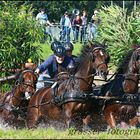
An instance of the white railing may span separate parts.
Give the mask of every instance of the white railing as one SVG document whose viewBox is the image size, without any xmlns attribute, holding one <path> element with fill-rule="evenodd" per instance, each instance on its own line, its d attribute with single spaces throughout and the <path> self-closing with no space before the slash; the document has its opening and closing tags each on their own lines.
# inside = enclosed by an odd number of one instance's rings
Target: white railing
<svg viewBox="0 0 140 140">
<path fill-rule="evenodd" d="M 62 26 L 59 25 L 61 24 L 56 23 L 54 24 L 52 25 L 54 26 L 46 26 L 46 33 L 50 35 L 52 38 L 52 39 L 55 38 L 58 40 L 60 39 L 61 32 L 62 30 Z M 86 27 L 86 32 L 84 32 L 85 40 L 85 41 L 94 39 L 94 37 L 95 25 L 92 23 L 90 21 Z M 70 41 L 73 41 L 74 39 L 74 30 L 73 30 L 75 26 L 72 26 L 70 34 Z M 78 41 L 80 41 L 80 37 L 82 26 L 79 26 L 79 34 L 78 39 L 79 37 Z"/>
</svg>

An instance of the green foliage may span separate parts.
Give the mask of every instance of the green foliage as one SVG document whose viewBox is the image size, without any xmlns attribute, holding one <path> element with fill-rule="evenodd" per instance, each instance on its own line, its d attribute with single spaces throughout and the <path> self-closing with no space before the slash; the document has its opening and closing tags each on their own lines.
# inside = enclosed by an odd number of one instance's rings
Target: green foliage
<svg viewBox="0 0 140 140">
<path fill-rule="evenodd" d="M 82 14 L 82 10 L 86 10 L 88 12 L 89 16 L 90 19 L 96 6 L 96 3 L 99 1 L 86 1 L 88 0 L 82 1 L 67 1 L 69 0 L 65 1 L 52 1 L 48 0 L 46 1 L 25 1 L 24 3 L 28 4 L 32 4 L 34 9 L 34 16 L 36 16 L 39 11 L 39 10 L 41 7 L 45 7 L 46 9 L 46 13 L 47 13 L 50 20 L 51 21 L 56 20 L 54 21 L 59 22 L 61 17 L 64 13 L 66 11 L 68 11 L 71 15 L 74 8 L 79 9 L 81 13 L 79 14 Z M 18 6 L 20 5 L 23 4 L 23 2 L 17 1 L 15 2 L 14 3 Z"/>
<path fill-rule="evenodd" d="M 99 15 L 101 20 L 101 22 L 99 26 L 98 31 L 99 32 L 97 40 L 100 42 L 101 42 L 105 41 L 108 47 L 108 51 L 109 51 L 111 57 L 111 61 L 113 65 L 118 66 L 119 64 L 119 62 L 121 62 L 127 52 L 131 49 L 131 45 L 134 44 L 139 44 L 140 42 L 140 19 L 136 18 L 135 17 L 132 11 L 130 15 L 127 15 L 127 10 L 126 8 L 124 12 L 121 7 L 117 6 L 113 6 L 107 7 L 103 6 L 101 10 Z"/>
<path fill-rule="evenodd" d="M 37 46 L 33 46 L 34 41 L 38 41 L 40 38 L 42 34 L 42 30 L 37 25 L 35 20 L 32 16 L 32 13 L 33 11 L 31 6 L 23 5 L 18 8 L 13 4 L 9 2 L 4 2 L 2 7 L 1 5 L 0 8 L 0 18 L 1 16 L 0 25 L 0 32 L 1 36 L 0 43 L 0 66 L 3 68 L 16 68 L 20 67 L 22 63 L 25 63 L 29 57 L 33 57 L 32 58 L 36 63 L 37 61 L 39 56 L 38 51 L 39 47 Z"/>
<path fill-rule="evenodd" d="M 32 44 L 36 41 L 40 40 L 43 34 L 41 28 L 37 25 L 35 20 L 32 16 L 33 11 L 32 6 L 33 5 L 24 5 L 24 4 L 18 7 L 17 6 L 16 4 L 10 1 L 6 2 L 4 0 L 0 6 L 0 38 L 0 69 L 3 68 L 7 69 L 12 68 L 21 68 L 21 64 L 25 63 L 30 56 L 36 64 L 37 63 L 40 56 L 40 48 L 39 46 L 35 46 Z M 9 89 L 10 88 L 8 82 L 4 84 L 0 85 L 1 89 L 2 92 Z M 0 77 L 11 75 L 13 73 L 5 72 L 0 72 Z M 12 81 L 11 84 L 13 83 Z"/>
<path fill-rule="evenodd" d="M 11 91 L 12 87 L 11 83 L 6 83 L 0 86 L 2 86 L 2 87 L 0 91 L 1 93 L 0 94 L 3 93 L 8 92 L 6 91 Z"/>
<path fill-rule="evenodd" d="M 46 0 L 42 1 L 11 1 L 10 4 L 14 4 L 13 3 L 17 6 L 15 7 L 20 7 L 20 5 L 26 4 L 24 5 L 32 4 L 32 5 L 34 9 L 34 16 L 36 16 L 39 11 L 39 8 L 44 7 L 46 8 L 46 11 L 49 17 L 50 21 L 54 20 L 58 22 L 60 21 L 60 16 L 64 14 L 65 11 L 67 11 L 71 13 L 74 8 L 79 9 L 81 13 L 79 14 L 82 14 L 82 10 L 86 10 L 88 14 L 88 17 L 89 21 L 92 15 L 93 15 L 93 11 L 96 9 L 100 9 L 103 5 L 109 6 L 111 5 L 111 1 L 86 1 L 88 0 L 81 1 L 77 1 L 79 2 L 72 0 L 68 1 L 57 1 Z M 125 6 L 128 7 L 129 13 L 133 8 L 134 1 L 125 1 Z M 113 1 L 113 4 L 116 4 L 122 7 L 122 1 Z M 138 6 L 138 2 L 137 0 L 137 4 Z M 1 1 L 0 3 L 1 5 Z"/>
</svg>

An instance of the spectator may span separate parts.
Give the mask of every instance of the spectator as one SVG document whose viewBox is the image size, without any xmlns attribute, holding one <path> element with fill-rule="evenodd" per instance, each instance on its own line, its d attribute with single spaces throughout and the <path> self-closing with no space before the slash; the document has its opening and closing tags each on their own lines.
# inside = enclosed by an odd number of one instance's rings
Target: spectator
<svg viewBox="0 0 140 140">
<path fill-rule="evenodd" d="M 47 25 L 52 26 L 54 25 L 52 24 L 51 24 L 46 13 L 45 12 L 45 8 L 41 8 L 39 13 L 37 14 L 36 19 L 39 23 L 40 25 L 40 27 L 41 25 L 44 33 L 45 34 L 51 35 L 50 34 L 47 30 Z M 45 40 L 45 35 L 44 38 Z"/>
<path fill-rule="evenodd" d="M 94 41 L 96 39 L 97 35 L 97 27 L 99 23 L 100 19 L 99 21 L 98 12 L 99 11 L 95 10 L 93 15 L 92 16 L 91 21 L 92 23 L 91 30 L 93 37 Z"/>
<path fill-rule="evenodd" d="M 61 30 L 60 34 L 61 32 L 60 37 L 60 41 L 61 41 L 64 42 L 62 41 L 70 42 L 70 38 L 71 26 L 71 20 L 70 20 L 68 12 L 64 12 L 66 13 L 61 17 L 60 24 Z M 66 40 L 65 38 L 66 36 Z"/>
<path fill-rule="evenodd" d="M 75 18 L 74 18 L 72 23 L 74 35 L 74 43 L 78 42 L 79 35 L 79 31 L 82 23 L 81 17 L 78 15 L 77 14 Z"/>
<path fill-rule="evenodd" d="M 80 37 L 80 41 L 82 44 L 83 40 L 85 43 L 86 39 L 86 35 L 87 25 L 87 12 L 85 11 L 83 11 L 83 15 L 81 16 L 82 22 L 81 32 Z"/>
<path fill-rule="evenodd" d="M 46 27 L 47 24 L 51 26 L 53 26 L 48 19 L 48 17 L 46 13 L 45 14 L 45 9 L 43 8 L 41 8 L 39 13 L 37 14 L 36 19 L 37 20 L 39 21 L 40 25 L 44 25 L 43 26 L 45 25 Z"/>
<path fill-rule="evenodd" d="M 50 82 L 49 79 L 54 78 L 55 78 L 58 73 L 63 71 L 67 71 L 68 68 L 70 67 L 70 68 L 74 67 L 74 62 L 71 58 L 66 55 L 66 51 L 64 47 L 63 48 L 62 44 L 60 45 L 53 43 L 53 45 L 57 45 L 53 48 L 54 54 L 50 56 L 49 57 L 49 58 L 42 63 L 36 70 L 35 72 L 39 73 L 37 74 L 41 73 L 38 79 L 39 80 L 44 81 L 42 82 L 37 82 L 37 90 L 45 86 L 48 87 L 50 87 L 53 83 L 54 82 Z"/>
</svg>

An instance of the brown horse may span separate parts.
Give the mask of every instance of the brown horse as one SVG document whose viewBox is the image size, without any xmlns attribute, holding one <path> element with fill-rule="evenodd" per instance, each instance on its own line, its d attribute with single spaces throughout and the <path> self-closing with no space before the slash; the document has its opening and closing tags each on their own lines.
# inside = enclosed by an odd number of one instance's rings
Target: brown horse
<svg viewBox="0 0 140 140">
<path fill-rule="evenodd" d="M 27 124 L 28 128 L 31 128 L 36 127 L 37 123 L 41 117 L 47 121 L 52 120 L 58 121 L 58 120 L 65 123 L 67 127 L 71 127 L 70 126 L 73 121 L 73 119 L 76 119 L 80 117 L 80 121 L 82 119 L 83 124 L 87 126 L 89 125 L 90 121 L 92 103 L 88 97 L 88 93 L 92 92 L 92 88 L 94 77 L 95 75 L 99 75 L 105 79 L 107 75 L 107 68 L 108 68 L 107 64 L 109 61 L 109 55 L 106 53 L 104 45 L 96 42 L 93 44 L 91 43 L 82 47 L 84 48 L 81 50 L 81 54 L 78 58 L 78 62 L 73 71 L 74 74 L 70 75 L 65 73 L 65 78 L 64 77 L 64 75 L 63 75 L 59 76 L 61 81 L 61 76 L 64 78 L 63 82 L 60 82 L 60 83 L 57 89 L 57 92 L 53 92 L 53 84 L 52 88 L 43 88 L 36 92 L 31 99 L 29 103 L 27 115 Z"/>
<path fill-rule="evenodd" d="M 119 96 L 119 99 L 116 99 L 107 101 L 104 109 L 104 113 L 105 119 L 108 124 L 110 128 L 115 128 L 119 123 L 123 125 L 120 126 L 123 127 L 130 125 L 130 126 L 134 126 L 137 124 L 138 120 L 136 114 L 139 102 L 138 97 L 139 97 L 138 90 L 139 77 L 140 65 L 140 48 L 134 48 L 134 50 L 130 51 L 120 66 L 114 80 L 111 81 L 103 86 L 102 90 L 102 94 L 103 94 L 106 96 L 113 97 L 111 96 L 118 98 Z"/>
<path fill-rule="evenodd" d="M 37 76 L 35 72 L 34 74 L 34 70 L 28 69 L 24 69 L 26 70 L 22 70 L 17 76 L 17 79 L 14 86 L 13 87 L 12 91 L 4 95 L 3 99 L 1 99 L 0 114 L 3 120 L 8 123 L 11 124 L 15 121 L 12 120 L 16 120 L 18 117 L 19 116 L 25 118 L 27 109 L 28 103 L 31 97 L 34 93 L 36 88 L 36 84 L 38 75 Z"/>
</svg>

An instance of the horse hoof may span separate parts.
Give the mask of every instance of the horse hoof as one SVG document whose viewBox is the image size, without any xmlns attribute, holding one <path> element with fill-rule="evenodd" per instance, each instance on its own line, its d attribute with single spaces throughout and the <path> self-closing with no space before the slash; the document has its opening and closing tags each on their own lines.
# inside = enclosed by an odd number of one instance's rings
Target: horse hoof
<svg viewBox="0 0 140 140">
<path fill-rule="evenodd" d="M 119 126 L 118 127 L 122 129 L 128 129 L 129 127 L 125 122 L 121 122 Z"/>
<path fill-rule="evenodd" d="M 91 131 L 91 127 L 89 126 L 83 126 L 82 131 Z"/>
</svg>

